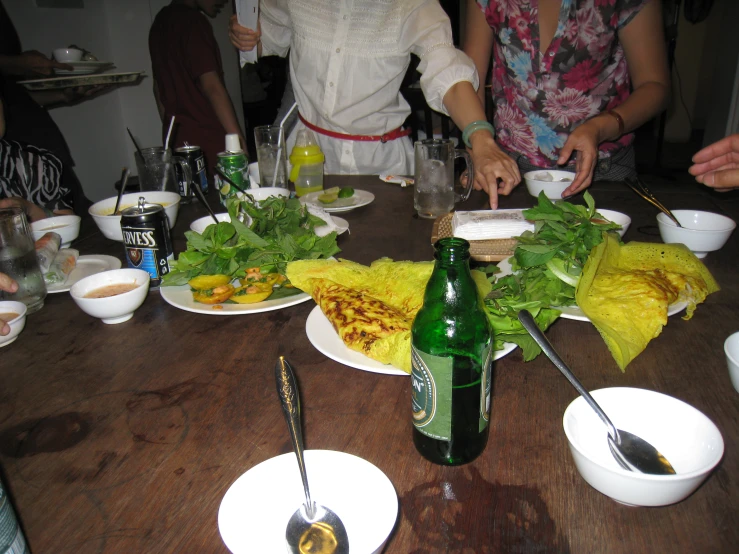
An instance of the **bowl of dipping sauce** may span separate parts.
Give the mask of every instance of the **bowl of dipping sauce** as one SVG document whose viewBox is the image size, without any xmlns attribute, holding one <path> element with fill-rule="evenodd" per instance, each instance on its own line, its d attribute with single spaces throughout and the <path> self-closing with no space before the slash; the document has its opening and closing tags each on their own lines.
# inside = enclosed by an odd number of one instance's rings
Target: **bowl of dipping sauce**
<svg viewBox="0 0 739 554">
<path fill-rule="evenodd" d="M 31 223 L 34 241 L 38 240 L 47 232 L 54 232 L 60 235 L 61 239 L 61 248 L 65 248 L 69 247 L 72 241 L 77 238 L 79 234 L 81 218 L 76 215 L 60 215 L 38 220 Z"/>
<path fill-rule="evenodd" d="M 71 287 L 70 294 L 77 305 L 87 314 L 101 319 L 105 324 L 115 324 L 124 322 L 130 319 L 137 308 L 143 304 L 149 289 L 150 277 L 149 273 L 143 270 L 130 268 L 124 268 L 97 273 L 80 280 Z"/>
<path fill-rule="evenodd" d="M 694 492 L 721 460 L 724 450 L 724 441 L 716 425 L 703 413 L 679 399 L 650 390 L 618 387 L 591 391 L 592 395 L 617 428 L 633 433 L 650 443 L 668 460 L 676 471 L 675 475 L 654 475 L 628 471 L 620 466 L 609 450 L 605 425 L 582 397 L 575 399 L 564 412 L 563 426 L 576 467 L 587 483 L 600 492 L 623 504 L 638 506 L 662 506 L 679 502 Z"/>
<path fill-rule="evenodd" d="M 25 303 L 14 301 L 0 301 L 0 318 L 10 326 L 10 333 L 7 335 L 0 335 L 0 347 L 6 346 L 14 342 L 25 326 L 27 309 Z"/>
<path fill-rule="evenodd" d="M 137 206 L 140 197 L 144 197 L 147 204 L 159 204 L 163 206 L 171 230 L 174 226 L 178 215 L 180 203 L 180 194 L 173 192 L 151 191 L 143 191 L 122 195 L 119 212 L 126 208 Z M 122 242 L 123 237 L 120 225 L 121 216 L 113 214 L 118 196 L 97 202 L 90 207 L 88 211 L 105 237 L 111 240 Z"/>
<path fill-rule="evenodd" d="M 708 252 L 719 250 L 726 242 L 735 228 L 737 223 L 728 217 L 716 213 L 694 210 L 672 210 L 673 214 L 683 227 L 678 227 L 672 219 L 664 213 L 657 214 L 657 221 L 661 237 L 664 243 L 681 243 L 688 247 L 698 258 L 704 258 Z"/>
<path fill-rule="evenodd" d="M 572 183 L 575 177 L 575 173 L 570 171 L 541 169 L 527 172 L 523 175 L 528 192 L 533 196 L 538 197 L 542 190 L 551 201 L 562 200 L 562 194 Z"/>
</svg>

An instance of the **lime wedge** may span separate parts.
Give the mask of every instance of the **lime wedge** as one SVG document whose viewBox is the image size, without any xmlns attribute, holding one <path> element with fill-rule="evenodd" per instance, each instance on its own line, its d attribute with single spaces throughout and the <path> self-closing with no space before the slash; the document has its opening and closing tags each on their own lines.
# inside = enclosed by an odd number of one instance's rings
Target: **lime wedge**
<svg viewBox="0 0 739 554">
<path fill-rule="evenodd" d="M 338 187 L 332 187 L 324 190 L 323 193 L 329 195 L 337 194 L 338 195 L 340 191 L 340 188 Z"/>
<path fill-rule="evenodd" d="M 338 198 L 338 193 L 329 194 L 323 193 L 325 194 L 322 194 L 317 197 L 318 201 L 324 204 L 329 204 L 335 202 Z"/>
<path fill-rule="evenodd" d="M 338 198 L 348 198 L 354 195 L 354 189 L 350 187 L 343 187 L 339 190 L 338 194 Z"/>
<path fill-rule="evenodd" d="M 220 194 L 224 196 L 227 196 L 229 193 L 231 187 L 229 183 L 224 183 L 222 187 L 220 189 Z"/>
</svg>

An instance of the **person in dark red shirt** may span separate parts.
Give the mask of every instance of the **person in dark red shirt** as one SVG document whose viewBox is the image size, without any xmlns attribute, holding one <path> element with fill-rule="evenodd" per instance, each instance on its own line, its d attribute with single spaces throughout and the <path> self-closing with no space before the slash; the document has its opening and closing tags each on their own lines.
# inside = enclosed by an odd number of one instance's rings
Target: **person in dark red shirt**
<svg viewBox="0 0 739 554">
<path fill-rule="evenodd" d="M 224 84 L 221 56 L 211 25 L 205 16 L 214 18 L 227 0 L 174 0 L 157 14 L 149 32 L 149 45 L 154 81 L 154 92 L 163 125 L 163 137 L 167 131 L 171 117 L 175 115 L 175 126 L 170 144 L 177 147 L 187 144 L 201 147 L 206 159 L 206 165 L 210 180 L 217 160 L 217 154 L 225 149 L 225 134 L 236 133 L 241 137 L 242 148 L 246 146 L 232 103 Z"/>
</svg>

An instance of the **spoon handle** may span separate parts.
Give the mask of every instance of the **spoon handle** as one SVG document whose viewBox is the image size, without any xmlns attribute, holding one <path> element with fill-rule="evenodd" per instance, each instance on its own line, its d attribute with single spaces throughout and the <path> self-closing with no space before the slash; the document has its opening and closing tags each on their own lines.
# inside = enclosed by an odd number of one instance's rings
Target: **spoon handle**
<svg viewBox="0 0 739 554">
<path fill-rule="evenodd" d="M 217 225 L 219 222 L 214 212 L 210 206 L 203 192 L 200 188 L 199 184 L 193 183 L 192 189 L 195 193 L 201 203 L 205 206 L 213 220 L 214 220 Z"/>
<path fill-rule="evenodd" d="M 520 310 L 517 318 L 546 355 L 595 411 L 601 419 L 607 425 L 609 435 L 618 443 L 620 442 L 618 433 L 615 427 L 607 416 L 587 390 L 579 381 L 559 355 L 536 323 L 533 317 L 528 310 Z"/>
<path fill-rule="evenodd" d="M 275 376 L 278 393 L 291 438 L 293 449 L 296 455 L 303 483 L 306 499 L 306 507 L 309 517 L 314 517 L 315 508 L 311 499 L 304 459 L 304 450 L 300 414 L 300 406 L 297 383 L 292 368 L 284 357 L 281 355 L 275 366 Z"/>
</svg>

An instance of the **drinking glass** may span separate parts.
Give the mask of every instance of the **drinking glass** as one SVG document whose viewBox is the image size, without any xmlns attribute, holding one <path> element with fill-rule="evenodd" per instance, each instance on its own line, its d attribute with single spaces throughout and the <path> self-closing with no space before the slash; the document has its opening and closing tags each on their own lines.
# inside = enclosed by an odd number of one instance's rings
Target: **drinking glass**
<svg viewBox="0 0 739 554">
<path fill-rule="evenodd" d="M 422 218 L 434 219 L 452 211 L 456 201 L 464 201 L 468 199 L 474 182 L 474 170 L 471 158 L 465 150 L 456 150 L 453 141 L 446 139 L 429 139 L 415 142 L 415 166 L 414 207 Z M 468 175 L 467 183 L 461 195 L 455 195 L 454 159 L 461 157 L 465 160 Z"/>
<path fill-rule="evenodd" d="M 140 150 L 143 157 L 136 151 L 135 158 L 138 171 L 140 191 L 162 191 L 182 193 L 175 171 L 175 166 L 179 166 L 179 173 L 188 181 L 185 193 L 189 191 L 192 180 L 189 165 L 180 157 L 173 157 L 171 151 L 162 147 L 151 147 Z"/>
<path fill-rule="evenodd" d="M 260 187 L 275 187 L 288 188 L 288 183 L 285 144 L 285 137 L 280 126 L 273 125 L 255 127 L 254 132 L 260 178 Z"/>
<path fill-rule="evenodd" d="M 43 276 L 40 270 L 34 243 L 33 236 L 24 211 L 21 207 L 0 208 L 0 272 L 7 274 L 18 283 L 18 290 L 14 293 L 0 291 L 0 300 L 13 300 L 23 302 L 27 307 L 27 315 L 36 312 L 43 306 L 47 292 Z"/>
</svg>

